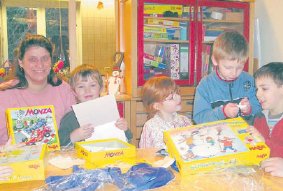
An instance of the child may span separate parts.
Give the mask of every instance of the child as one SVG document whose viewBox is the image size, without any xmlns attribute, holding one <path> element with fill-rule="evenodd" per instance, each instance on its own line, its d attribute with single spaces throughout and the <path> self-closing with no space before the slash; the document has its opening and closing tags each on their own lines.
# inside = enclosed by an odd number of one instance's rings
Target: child
<svg viewBox="0 0 283 191">
<path fill-rule="evenodd" d="M 256 115 L 254 123 L 254 127 L 259 131 L 265 140 L 266 144 L 271 148 L 270 158 L 262 162 L 261 166 L 266 172 L 270 172 L 274 176 L 278 176 L 283 177 L 283 62 L 274 62 L 263 66 L 254 74 L 257 91 L 257 97 L 263 109 L 263 111 Z"/>
<path fill-rule="evenodd" d="M 215 67 L 215 71 L 214 71 L 206 77 L 202 79 L 196 89 L 193 112 L 193 118 L 195 123 L 202 123 L 219 120 L 223 120 L 227 118 L 233 118 L 238 116 L 242 116 L 247 120 L 251 120 L 254 115 L 261 110 L 260 105 L 257 100 L 255 95 L 254 78 L 247 73 L 243 71 L 246 60 L 247 62 L 248 52 L 248 46 L 244 36 L 235 31 L 228 31 L 221 34 L 215 41 L 213 46 L 212 61 Z"/>
<path fill-rule="evenodd" d="M 71 73 L 70 82 L 71 87 L 73 88 L 78 102 L 83 102 L 95 99 L 99 97 L 101 92 L 103 88 L 103 83 L 102 78 L 99 72 L 95 69 L 93 65 L 80 65 Z M 91 124 L 87 124 L 80 126 L 76 118 L 74 111 L 71 111 L 65 115 L 61 121 L 59 131 L 60 145 L 63 146 L 69 145 L 69 144 L 84 140 L 90 137 L 94 131 L 95 127 Z M 119 129 L 126 131 L 126 137 L 131 140 L 131 133 L 128 129 L 126 120 L 120 117 L 115 124 Z"/>
<path fill-rule="evenodd" d="M 180 127 L 184 127 L 192 124 L 191 120 L 184 116 L 177 114 L 176 112 L 181 110 L 181 97 L 178 92 L 178 88 L 174 81 L 168 77 L 153 77 L 146 82 L 143 87 L 142 92 L 142 97 L 143 103 L 149 114 L 149 120 L 145 123 L 143 128 L 139 145 L 140 148 L 144 148 L 153 147 L 162 149 L 166 148 L 165 144 L 163 140 L 163 132 L 170 129 Z"/>
</svg>

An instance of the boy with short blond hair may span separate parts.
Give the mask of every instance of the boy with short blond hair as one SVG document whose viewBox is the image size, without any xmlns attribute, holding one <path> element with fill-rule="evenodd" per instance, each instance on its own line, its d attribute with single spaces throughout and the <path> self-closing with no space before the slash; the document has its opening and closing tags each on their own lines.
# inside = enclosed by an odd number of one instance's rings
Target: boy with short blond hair
<svg viewBox="0 0 283 191">
<path fill-rule="evenodd" d="M 255 95 L 255 86 L 253 77 L 243 70 L 248 57 L 248 44 L 243 35 L 236 31 L 227 31 L 218 36 L 213 45 L 212 61 L 215 68 L 213 72 L 201 80 L 196 89 L 193 112 L 193 118 L 195 123 L 202 123 L 226 119 L 227 118 L 234 118 L 240 116 L 251 122 L 255 114 L 262 110 Z"/>
</svg>

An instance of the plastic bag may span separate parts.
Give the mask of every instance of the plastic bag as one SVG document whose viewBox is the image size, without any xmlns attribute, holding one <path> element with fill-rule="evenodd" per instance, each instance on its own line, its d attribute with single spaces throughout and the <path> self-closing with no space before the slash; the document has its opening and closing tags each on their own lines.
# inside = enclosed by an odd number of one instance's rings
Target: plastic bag
<svg viewBox="0 0 283 191">
<path fill-rule="evenodd" d="M 51 176 L 46 179 L 46 185 L 36 190 L 37 191 L 88 191 L 93 191 L 97 189 L 101 188 L 108 183 L 113 184 L 123 191 L 140 191 L 148 189 L 156 188 L 165 185 L 174 178 L 173 173 L 165 168 L 160 167 L 158 168 L 153 167 L 146 163 L 143 163 L 132 166 L 126 173 L 122 174 L 121 169 L 115 167 L 99 169 L 89 170 L 83 169 L 76 166 L 73 167 L 73 173 L 69 175 L 65 176 Z"/>
<path fill-rule="evenodd" d="M 165 168 L 160 167 L 156 168 L 149 165 L 145 163 L 141 163 L 130 168 L 128 172 L 122 175 L 123 181 L 118 182 L 116 182 L 116 184 L 121 190 L 126 191 L 139 191 L 156 188 L 160 187 L 165 185 L 173 179 L 174 179 L 174 177 L 173 173 Z M 120 182 L 124 183 L 120 186 Z"/>
<path fill-rule="evenodd" d="M 52 176 L 47 178 L 46 181 L 47 186 L 47 190 L 66 191 L 72 190 L 87 191 L 92 191 L 102 187 L 105 183 L 111 183 L 113 182 L 111 177 L 109 173 L 108 172 L 109 169 L 105 169 L 87 170 L 81 169 L 76 166 L 74 166 L 73 171 L 75 171 L 71 174 L 67 176 Z"/>
</svg>

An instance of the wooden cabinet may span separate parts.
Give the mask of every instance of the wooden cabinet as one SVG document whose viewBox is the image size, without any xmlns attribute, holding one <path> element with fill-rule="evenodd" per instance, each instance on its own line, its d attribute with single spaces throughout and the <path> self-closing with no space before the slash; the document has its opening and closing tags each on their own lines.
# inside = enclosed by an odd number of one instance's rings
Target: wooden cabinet
<svg viewBox="0 0 283 191">
<path fill-rule="evenodd" d="M 189 117 L 191 117 L 195 88 L 203 76 L 207 75 L 210 67 L 209 64 L 211 48 L 215 38 L 224 31 L 233 29 L 239 31 L 245 36 L 249 43 L 249 59 L 244 70 L 251 72 L 253 71 L 253 32 L 254 0 L 233 0 L 229 1 L 217 0 L 131 0 L 128 1 L 120 1 L 124 16 L 122 28 L 124 39 L 124 44 L 126 72 L 125 74 L 127 94 L 131 95 L 131 111 L 130 123 L 134 136 L 134 142 L 137 146 L 139 140 L 142 127 L 147 118 L 147 114 L 142 104 L 140 96 L 140 91 L 142 86 L 150 76 L 166 75 L 172 77 L 180 87 L 183 108 L 181 112 Z"/>
</svg>

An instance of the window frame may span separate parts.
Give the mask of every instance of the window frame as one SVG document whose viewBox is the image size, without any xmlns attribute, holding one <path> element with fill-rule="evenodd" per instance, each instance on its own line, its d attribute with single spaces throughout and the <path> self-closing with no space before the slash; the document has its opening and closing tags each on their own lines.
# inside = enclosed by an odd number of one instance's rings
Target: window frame
<svg viewBox="0 0 283 191">
<path fill-rule="evenodd" d="M 37 8 L 37 34 L 40 34 L 46 36 L 46 27 L 45 8 L 67 8 L 69 11 L 69 13 L 75 13 L 75 15 L 69 15 L 69 20 L 75 18 L 76 22 L 71 22 L 77 26 L 70 26 L 70 21 L 69 22 L 69 34 L 76 34 L 76 43 L 77 47 L 73 47 L 75 48 L 76 55 L 74 55 L 75 58 L 70 59 L 70 67 L 72 68 L 79 63 L 82 63 L 82 49 L 81 51 L 82 43 L 82 35 L 80 9 L 80 0 L 47 0 L 49 1 L 43 0 L 24 0 L 26 1 L 18 0 L 3 0 L 1 5 L 0 16 L 0 52 L 2 56 L 0 58 L 0 65 L 4 63 L 8 58 L 8 45 L 7 22 L 7 7 L 16 7 Z M 68 5 L 71 1 L 75 2 L 75 7 Z M 72 64 L 71 60 L 75 60 L 78 62 L 74 64 Z M 69 43 L 69 49 L 73 48 Z M 69 10 L 70 8 L 76 10 Z"/>
</svg>

